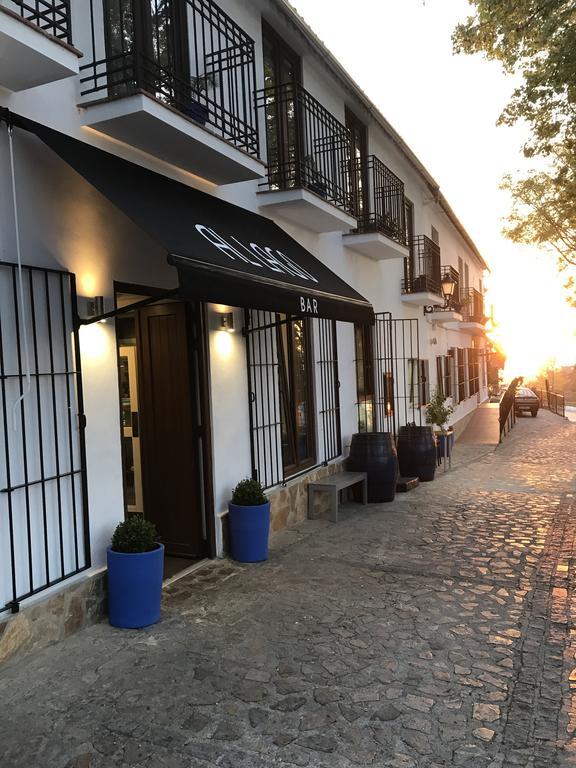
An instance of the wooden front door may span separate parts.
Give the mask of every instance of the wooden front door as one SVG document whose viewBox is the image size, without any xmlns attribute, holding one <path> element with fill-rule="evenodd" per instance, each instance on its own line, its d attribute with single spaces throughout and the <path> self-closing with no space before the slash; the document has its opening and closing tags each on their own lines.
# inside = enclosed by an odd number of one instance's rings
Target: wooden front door
<svg viewBox="0 0 576 768">
<path fill-rule="evenodd" d="M 202 480 L 199 464 L 199 433 L 197 407 L 198 401 L 196 379 L 191 361 L 190 332 L 193 321 L 191 309 L 186 303 L 171 302 L 138 309 L 137 327 L 139 355 L 140 411 L 144 516 L 155 524 L 166 549 L 166 554 L 199 557 L 207 555 L 203 521 Z"/>
</svg>

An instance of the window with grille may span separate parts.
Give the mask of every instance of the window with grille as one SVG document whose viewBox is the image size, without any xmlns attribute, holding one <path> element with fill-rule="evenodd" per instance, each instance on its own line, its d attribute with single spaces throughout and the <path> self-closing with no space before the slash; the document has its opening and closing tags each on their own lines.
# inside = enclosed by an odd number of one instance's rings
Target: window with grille
<svg viewBox="0 0 576 768">
<path fill-rule="evenodd" d="M 466 398 L 466 363 L 465 350 L 461 348 L 456 348 L 456 355 L 457 378 L 458 394 L 458 402 L 463 402 Z"/>
<path fill-rule="evenodd" d="M 479 392 L 479 365 L 478 350 L 475 348 L 470 348 L 467 350 L 468 360 L 469 395 L 472 396 Z"/>
<path fill-rule="evenodd" d="M 65 272 L 24 266 L 20 272 L 15 264 L 0 262 L 0 611 L 18 611 L 19 602 L 88 568 L 90 560 L 84 438 L 84 421 L 78 333 L 75 322 L 76 300 L 74 276 Z"/>
<path fill-rule="evenodd" d="M 298 474 L 335 458 L 341 454 L 341 436 L 336 325 L 334 321 L 321 319 L 297 318 L 259 310 L 248 310 L 245 329 L 249 386 L 252 474 L 267 488 L 277 485 Z"/>
<path fill-rule="evenodd" d="M 429 363 L 427 359 L 419 360 L 420 374 L 420 386 L 419 401 L 421 406 L 426 406 L 430 401 Z"/>
<path fill-rule="evenodd" d="M 436 362 L 438 390 L 444 399 L 448 398 L 452 396 L 452 377 L 451 373 L 452 363 L 452 357 L 448 355 L 446 356 L 437 356 Z"/>
<path fill-rule="evenodd" d="M 355 324 L 354 328 L 355 344 L 355 359 L 357 394 L 358 432 L 374 432 L 374 394 L 375 388 L 374 371 L 373 331 L 371 326 Z"/>
<path fill-rule="evenodd" d="M 281 441 L 283 468 L 285 478 L 315 464 L 315 440 L 314 399 L 313 394 L 310 321 L 306 318 L 293 319 L 279 314 L 277 326 L 277 338 L 279 366 Z"/>
<path fill-rule="evenodd" d="M 429 361 L 425 359 L 414 359 L 408 359 L 408 377 L 409 395 L 410 403 L 415 407 L 424 406 L 428 404 L 430 400 L 429 365 Z"/>
</svg>

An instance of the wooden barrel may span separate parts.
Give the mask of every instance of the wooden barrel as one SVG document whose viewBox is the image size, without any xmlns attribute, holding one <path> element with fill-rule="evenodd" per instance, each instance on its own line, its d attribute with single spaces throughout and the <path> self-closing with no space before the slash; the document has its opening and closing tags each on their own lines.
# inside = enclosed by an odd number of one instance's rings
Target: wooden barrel
<svg viewBox="0 0 576 768">
<path fill-rule="evenodd" d="M 397 443 L 397 449 L 400 472 L 401 477 L 418 477 L 420 481 L 433 481 L 435 473 L 437 454 L 436 441 L 430 426 L 405 426 L 400 428 Z"/>
<path fill-rule="evenodd" d="M 398 473 L 398 460 L 393 435 L 385 432 L 375 432 L 371 433 L 358 433 L 353 435 L 347 464 L 347 468 L 351 471 L 361 471 L 367 473 L 367 490 L 369 503 L 392 501 L 395 496 Z"/>
</svg>

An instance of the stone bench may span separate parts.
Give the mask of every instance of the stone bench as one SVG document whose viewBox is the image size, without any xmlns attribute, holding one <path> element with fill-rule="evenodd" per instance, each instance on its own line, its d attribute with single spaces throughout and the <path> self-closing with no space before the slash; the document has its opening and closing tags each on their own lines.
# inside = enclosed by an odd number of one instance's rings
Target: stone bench
<svg viewBox="0 0 576 768">
<path fill-rule="evenodd" d="M 308 516 L 309 520 L 313 516 L 314 496 L 315 492 L 327 492 L 331 494 L 331 500 L 330 519 L 336 523 L 338 519 L 339 491 L 362 482 L 363 504 L 367 505 L 367 474 L 363 472 L 348 472 L 344 471 L 325 478 L 321 481 L 308 484 Z"/>
</svg>

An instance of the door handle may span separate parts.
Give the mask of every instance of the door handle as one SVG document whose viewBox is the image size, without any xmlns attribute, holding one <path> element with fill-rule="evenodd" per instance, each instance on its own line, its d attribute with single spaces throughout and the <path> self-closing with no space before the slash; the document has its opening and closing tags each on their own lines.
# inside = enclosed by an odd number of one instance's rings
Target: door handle
<svg viewBox="0 0 576 768">
<path fill-rule="evenodd" d="M 132 437 L 140 437 L 139 422 L 139 412 L 131 412 L 132 432 Z"/>
</svg>

